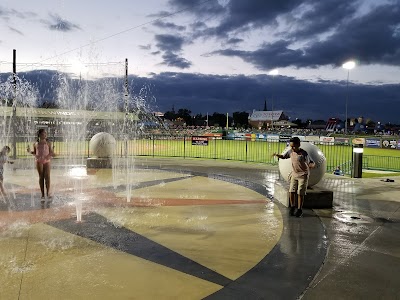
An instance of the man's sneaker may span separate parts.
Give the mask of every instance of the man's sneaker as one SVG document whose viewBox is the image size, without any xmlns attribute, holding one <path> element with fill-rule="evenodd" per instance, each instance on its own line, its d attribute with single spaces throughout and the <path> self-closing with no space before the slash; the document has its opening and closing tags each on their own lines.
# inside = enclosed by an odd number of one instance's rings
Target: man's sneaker
<svg viewBox="0 0 400 300">
<path fill-rule="evenodd" d="M 302 209 L 297 209 L 295 216 L 297 217 L 301 217 L 303 214 Z"/>
<path fill-rule="evenodd" d="M 291 216 L 295 216 L 295 210 L 297 209 L 293 206 L 294 207 L 290 207 L 289 211 L 289 215 Z"/>
</svg>

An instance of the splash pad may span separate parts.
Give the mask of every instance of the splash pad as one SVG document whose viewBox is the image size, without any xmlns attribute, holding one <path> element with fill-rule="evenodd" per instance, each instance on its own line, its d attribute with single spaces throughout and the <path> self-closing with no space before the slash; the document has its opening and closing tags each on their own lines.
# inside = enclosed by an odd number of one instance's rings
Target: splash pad
<svg viewBox="0 0 400 300">
<path fill-rule="evenodd" d="M 82 80 L 82 76 L 77 79 L 71 78 L 64 72 L 54 72 L 50 85 L 54 92 L 54 106 L 58 108 L 46 109 L 37 107 L 42 101 L 36 88 L 23 78 L 19 78 L 16 74 L 10 76 L 5 80 L 0 77 L 0 97 L 5 100 L 0 108 L 0 128 L 3 133 L 0 140 L 3 144 L 12 146 L 12 154 L 19 162 L 14 166 L 25 171 L 32 180 L 24 183 L 30 192 L 30 209 L 36 208 L 40 199 L 39 194 L 38 177 L 35 164 L 31 156 L 27 154 L 25 149 L 36 141 L 36 133 L 39 128 L 45 128 L 53 145 L 57 158 L 53 159 L 51 177 L 58 169 L 62 170 L 64 180 L 61 185 L 52 183 L 51 192 L 54 200 L 52 205 L 66 203 L 73 199 L 72 203 L 76 203 L 77 220 L 81 221 L 81 213 L 88 199 L 86 181 L 93 173 L 92 169 L 111 169 L 109 181 L 115 189 L 125 188 L 125 201 L 129 202 L 132 195 L 132 181 L 134 170 L 134 152 L 127 153 L 127 140 L 134 141 L 141 132 L 137 128 L 138 114 L 144 120 L 154 118 L 144 100 L 144 96 L 147 92 L 146 87 L 142 87 L 137 94 L 128 93 L 127 60 L 125 66 L 125 78 L 119 77 Z M 9 195 L 3 201 L 10 211 L 17 207 L 26 207 L 26 200 L 18 203 L 16 188 L 9 186 Z M 85 70 L 88 78 L 89 70 Z M 68 194 L 62 191 L 68 189 Z"/>
</svg>

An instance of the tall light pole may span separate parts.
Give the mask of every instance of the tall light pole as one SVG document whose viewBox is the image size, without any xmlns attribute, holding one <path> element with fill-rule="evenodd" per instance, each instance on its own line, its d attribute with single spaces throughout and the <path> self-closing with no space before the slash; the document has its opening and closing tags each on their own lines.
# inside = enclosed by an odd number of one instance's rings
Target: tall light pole
<svg viewBox="0 0 400 300">
<path fill-rule="evenodd" d="M 17 87 L 16 68 L 16 49 L 13 49 L 13 87 L 14 93 L 13 106 L 12 104 L 13 110 L 12 118 L 13 136 L 13 159 L 16 159 L 16 128 L 17 124 L 16 117 L 17 95 Z"/>
<path fill-rule="evenodd" d="M 273 113 L 274 107 L 273 96 L 272 94 L 272 98 L 271 113 L 271 130 L 273 127 Z M 274 69 L 272 70 L 267 74 L 273 77 L 271 78 L 273 78 L 277 75 L 279 74 L 279 70 L 278 69 Z"/>
<path fill-rule="evenodd" d="M 346 61 L 342 66 L 343 68 L 348 70 L 347 79 L 347 85 L 346 90 L 347 88 L 346 95 L 345 114 L 345 134 L 349 133 L 348 132 L 348 127 L 347 123 L 348 115 L 348 108 L 349 90 L 349 78 L 350 70 L 354 68 L 356 65 L 354 61 Z"/>
</svg>

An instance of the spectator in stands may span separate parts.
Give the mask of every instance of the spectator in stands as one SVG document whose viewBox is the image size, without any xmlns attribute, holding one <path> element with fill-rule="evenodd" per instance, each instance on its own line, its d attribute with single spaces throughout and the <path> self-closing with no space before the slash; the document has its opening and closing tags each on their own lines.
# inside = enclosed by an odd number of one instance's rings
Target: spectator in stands
<svg viewBox="0 0 400 300">
<path fill-rule="evenodd" d="M 282 155 L 275 153 L 272 155 L 282 159 L 291 159 L 292 167 L 292 171 L 289 175 L 290 187 L 289 186 L 290 198 L 290 215 L 292 216 L 301 217 L 303 213 L 302 208 L 306 191 L 308 185 L 308 181 L 310 172 L 309 169 L 315 167 L 315 163 L 311 160 L 308 154 L 305 150 L 300 148 L 300 139 L 297 137 L 292 137 L 290 140 L 290 145 L 291 149 Z M 297 212 L 296 209 L 296 193 L 297 195 Z"/>
</svg>

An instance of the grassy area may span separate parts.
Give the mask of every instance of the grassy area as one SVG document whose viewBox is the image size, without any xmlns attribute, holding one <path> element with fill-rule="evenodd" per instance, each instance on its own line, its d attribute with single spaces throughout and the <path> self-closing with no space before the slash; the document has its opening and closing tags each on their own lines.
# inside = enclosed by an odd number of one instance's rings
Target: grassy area
<svg viewBox="0 0 400 300">
<path fill-rule="evenodd" d="M 384 149 L 378 148 L 364 148 L 364 155 L 368 155 L 385 156 L 396 157 L 400 157 L 400 150 L 393 149 L 389 149 L 383 148 Z"/>
<path fill-rule="evenodd" d="M 396 176 L 400 176 L 400 172 L 391 172 L 383 173 L 367 172 L 363 172 L 362 175 L 363 178 L 370 178 L 383 177 L 383 178 Z"/>
</svg>

